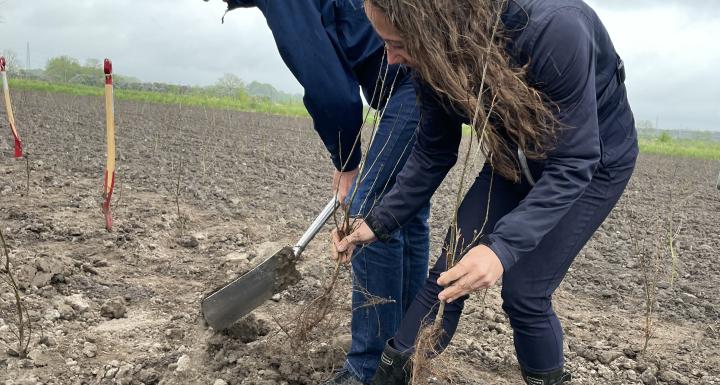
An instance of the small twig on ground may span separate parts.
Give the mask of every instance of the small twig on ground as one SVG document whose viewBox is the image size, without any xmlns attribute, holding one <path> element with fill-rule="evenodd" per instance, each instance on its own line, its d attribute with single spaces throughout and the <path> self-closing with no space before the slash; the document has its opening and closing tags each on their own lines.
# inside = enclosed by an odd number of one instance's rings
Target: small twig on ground
<svg viewBox="0 0 720 385">
<path fill-rule="evenodd" d="M 15 321 L 14 325 L 15 329 L 12 332 L 16 339 L 16 348 L 9 352 L 21 358 L 25 358 L 28 354 L 33 331 L 32 326 L 27 308 L 21 295 L 20 290 L 11 268 L 10 261 L 10 256 L 4 236 L 0 228 L 0 240 L 5 260 L 3 271 L 0 271 L 2 274 L 2 280 L 9 285 L 13 293 L 15 301 Z"/>
</svg>

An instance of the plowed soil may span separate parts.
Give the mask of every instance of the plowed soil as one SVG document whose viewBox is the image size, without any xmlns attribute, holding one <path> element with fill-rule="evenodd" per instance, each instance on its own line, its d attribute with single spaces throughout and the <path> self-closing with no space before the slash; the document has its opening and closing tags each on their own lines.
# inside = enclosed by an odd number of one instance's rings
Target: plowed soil
<svg viewBox="0 0 720 385">
<path fill-rule="evenodd" d="M 0 384 L 319 384 L 341 364 L 349 342 L 350 274 L 343 266 L 336 292 L 338 303 L 330 317 L 313 331 L 310 343 L 298 344 L 288 337 L 294 316 L 321 292 L 336 267 L 328 258 L 330 224 L 312 242 L 297 265 L 303 278 L 225 333 L 217 333 L 205 324 L 199 310 L 200 299 L 209 291 L 243 273 L 284 246 L 293 246 L 330 197 L 331 162 L 308 119 L 175 106 L 122 102 L 116 103 L 118 178 L 113 204 L 114 230 L 107 233 L 99 206 L 104 162 L 104 115 L 102 99 L 35 92 L 13 93 L 18 128 L 29 152 L 30 184 L 26 195 L 26 162 L 12 159 L 10 136 L 3 105 L 0 120 L 0 225 L 10 248 L 12 268 L 20 281 L 35 329 L 29 358 L 19 359 L 5 352 L 14 347 L 12 295 L 7 285 L 0 286 Z M 573 384 L 720 384 L 720 191 L 714 188 L 719 162 L 642 155 L 625 197 L 575 262 L 555 297 L 555 308 L 565 328 L 567 366 L 574 376 Z M 451 382 L 470 384 L 520 384 L 510 327 L 500 307 L 499 287 L 470 298 L 457 335 L 442 358 L 454 365 L 449 371 Z M 450 220 L 459 173 L 455 170 L 432 200 L 433 257 L 437 252 Z M 653 332 L 645 351 L 646 282 L 655 283 L 649 292 L 656 303 L 651 316 Z"/>
</svg>

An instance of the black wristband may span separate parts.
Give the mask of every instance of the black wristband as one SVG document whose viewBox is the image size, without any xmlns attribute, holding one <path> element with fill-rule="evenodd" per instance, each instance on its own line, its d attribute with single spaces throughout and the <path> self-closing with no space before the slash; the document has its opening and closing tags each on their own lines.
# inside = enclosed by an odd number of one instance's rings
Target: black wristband
<svg viewBox="0 0 720 385">
<path fill-rule="evenodd" d="M 391 234 L 383 224 L 374 216 L 372 212 L 365 218 L 365 222 L 375 235 L 380 242 L 388 242 L 391 238 Z"/>
</svg>

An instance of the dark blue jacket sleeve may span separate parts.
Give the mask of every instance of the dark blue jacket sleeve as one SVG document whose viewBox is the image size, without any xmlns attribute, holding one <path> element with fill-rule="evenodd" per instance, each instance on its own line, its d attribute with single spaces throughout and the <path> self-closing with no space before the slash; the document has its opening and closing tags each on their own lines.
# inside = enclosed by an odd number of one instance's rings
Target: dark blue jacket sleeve
<svg viewBox="0 0 720 385">
<path fill-rule="evenodd" d="M 597 110 L 595 79 L 594 25 L 580 10 L 572 8 L 561 8 L 552 15 L 546 23 L 538 23 L 538 29 L 529 41 L 530 69 L 531 81 L 559 108 L 556 116 L 561 124 L 555 149 L 548 155 L 542 175 L 521 204 L 499 221 L 490 235 L 490 247 L 500 259 L 506 272 L 520 259 L 536 248 L 546 234 L 561 221 L 570 208 L 584 193 L 599 163 L 601 154 Z"/>
<path fill-rule="evenodd" d="M 360 132 L 363 116 L 363 108 L 358 83 L 355 79 L 350 65 L 330 39 L 322 21 L 322 14 L 315 0 L 272 1 L 257 1 L 258 6 L 265 16 L 283 60 L 305 90 L 304 103 L 314 122 L 315 128 L 329 152 L 336 170 L 351 170 L 357 168 L 361 159 L 360 142 Z"/>
<path fill-rule="evenodd" d="M 392 232 L 404 224 L 426 204 L 458 159 L 458 149 L 462 136 L 462 119 L 457 115 L 444 109 L 432 91 L 425 85 L 416 81 L 415 87 L 420 100 L 420 124 L 416 132 L 416 142 L 403 168 L 397 176 L 394 186 L 378 205 L 365 217 L 366 222 L 380 240 L 385 241 L 389 239 Z"/>
</svg>

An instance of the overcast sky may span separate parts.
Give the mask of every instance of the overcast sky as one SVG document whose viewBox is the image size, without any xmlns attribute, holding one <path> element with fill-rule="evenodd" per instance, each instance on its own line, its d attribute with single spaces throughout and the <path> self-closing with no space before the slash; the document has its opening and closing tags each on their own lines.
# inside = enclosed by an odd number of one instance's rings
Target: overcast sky
<svg viewBox="0 0 720 385">
<path fill-rule="evenodd" d="M 208 3 L 198 0 L 0 0 L 0 51 L 13 50 L 24 66 L 26 57 L 26 43 L 30 43 L 30 63 L 33 68 L 43 67 L 48 58 L 67 54 L 81 60 L 110 57 L 117 72 L 145 80 L 196 85 L 211 84 L 225 73 L 233 73 L 248 81 L 254 80 L 269 83 L 286 92 L 301 93 L 302 89 L 281 61 L 268 28 L 261 14 L 256 9 L 241 9 L 228 14 L 224 25 L 219 22 L 225 7 L 221 0 L 212 0 Z M 626 62 L 630 100 L 638 120 L 658 121 L 661 128 L 720 130 L 720 0 L 590 0 L 610 32 L 618 51 Z"/>
</svg>

